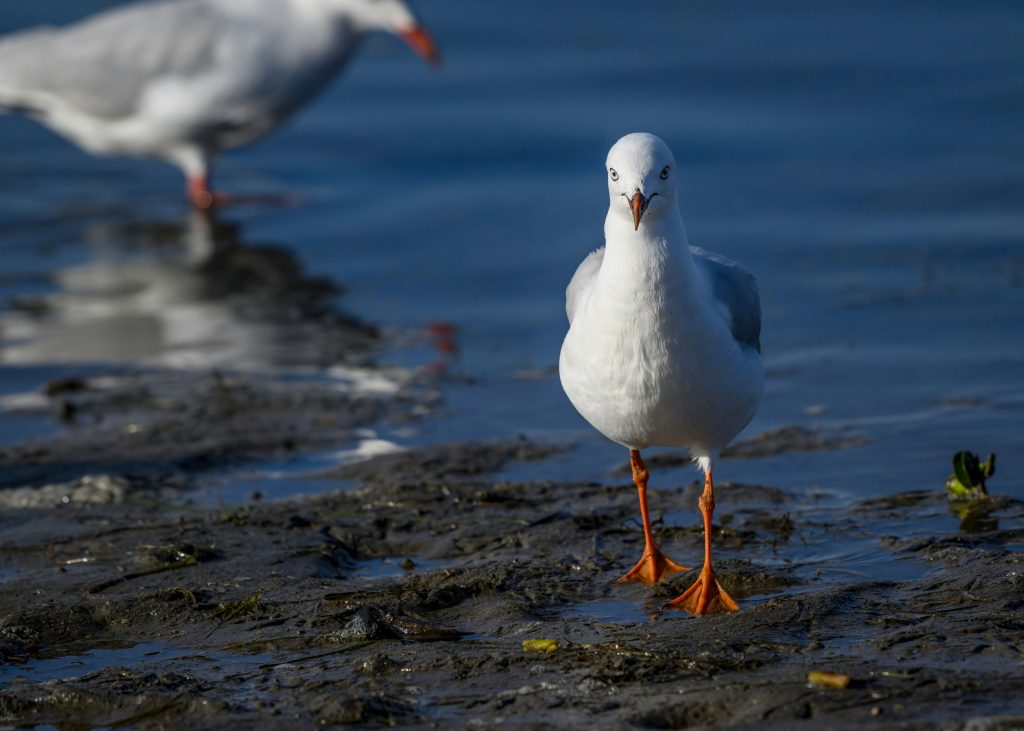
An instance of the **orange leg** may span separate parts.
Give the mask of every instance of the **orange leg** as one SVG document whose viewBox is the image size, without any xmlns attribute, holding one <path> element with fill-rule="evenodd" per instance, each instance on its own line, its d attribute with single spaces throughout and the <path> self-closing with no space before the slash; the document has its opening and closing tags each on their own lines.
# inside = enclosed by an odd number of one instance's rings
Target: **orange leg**
<svg viewBox="0 0 1024 731">
<path fill-rule="evenodd" d="M 210 187 L 208 178 L 204 176 L 196 176 L 187 179 L 186 193 L 189 200 L 197 208 L 201 210 L 209 210 L 234 205 L 242 205 L 293 208 L 302 204 L 302 199 L 294 196 L 279 194 L 238 194 L 218 192 L 213 192 Z"/>
<path fill-rule="evenodd" d="M 668 603 L 665 607 L 681 608 L 694 615 L 712 614 L 738 610 L 740 605 L 717 583 L 712 566 L 711 551 L 712 517 L 714 508 L 713 483 L 710 468 L 706 475 L 704 490 L 699 500 L 699 507 L 704 518 L 705 541 L 705 562 L 696 582 L 680 596 Z"/>
<path fill-rule="evenodd" d="M 189 199 L 196 208 L 203 210 L 207 210 L 213 207 L 216 201 L 215 195 L 210 191 L 208 179 L 204 176 L 198 177 L 190 177 L 187 181 L 187 195 Z"/>
<path fill-rule="evenodd" d="M 664 576 L 688 569 L 676 563 L 662 554 L 654 540 L 650 525 L 646 495 L 649 473 L 638 450 L 630 450 L 630 459 L 634 483 L 637 485 L 645 540 L 645 549 L 641 559 L 632 569 L 619 579 L 617 583 L 640 582 L 650 586 Z"/>
</svg>

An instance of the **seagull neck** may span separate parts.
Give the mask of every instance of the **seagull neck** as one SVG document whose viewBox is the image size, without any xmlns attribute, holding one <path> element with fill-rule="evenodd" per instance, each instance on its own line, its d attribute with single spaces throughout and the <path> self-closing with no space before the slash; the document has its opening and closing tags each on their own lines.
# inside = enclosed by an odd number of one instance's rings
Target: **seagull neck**
<svg viewBox="0 0 1024 731">
<path fill-rule="evenodd" d="M 602 285 L 613 291 L 634 291 L 639 288 L 692 289 L 691 284 L 696 275 L 696 267 L 690 252 L 686 232 L 678 212 L 671 211 L 657 219 L 642 222 L 639 229 L 635 230 L 632 221 L 609 210 L 605 225 L 605 252 L 601 270 Z"/>
</svg>

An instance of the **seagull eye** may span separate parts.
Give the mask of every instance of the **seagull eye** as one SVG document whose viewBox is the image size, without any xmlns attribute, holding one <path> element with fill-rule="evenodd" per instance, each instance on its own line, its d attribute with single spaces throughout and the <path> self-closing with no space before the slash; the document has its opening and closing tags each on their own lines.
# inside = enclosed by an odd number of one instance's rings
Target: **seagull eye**
<svg viewBox="0 0 1024 731">
<path fill-rule="evenodd" d="M 609 169 L 609 174 L 612 181 L 616 181 L 620 178 L 618 174 L 613 167 Z"/>
<path fill-rule="evenodd" d="M 661 172 L 660 177 L 663 181 L 664 180 L 668 179 L 670 170 L 668 166 L 666 166 Z"/>
</svg>

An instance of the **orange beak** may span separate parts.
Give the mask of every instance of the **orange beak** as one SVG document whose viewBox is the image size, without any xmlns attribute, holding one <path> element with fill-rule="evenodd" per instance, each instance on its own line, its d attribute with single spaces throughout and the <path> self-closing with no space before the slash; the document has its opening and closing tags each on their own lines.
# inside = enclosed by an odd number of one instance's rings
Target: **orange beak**
<svg viewBox="0 0 1024 731">
<path fill-rule="evenodd" d="M 645 199 L 639 188 L 635 192 L 633 197 L 630 202 L 633 215 L 635 230 L 638 230 L 639 224 L 644 213 L 649 203 L 649 199 Z"/>
<path fill-rule="evenodd" d="M 441 58 L 440 53 L 433 38 L 427 29 L 421 25 L 417 25 L 410 29 L 398 31 L 398 35 L 419 55 L 426 61 L 432 65 L 436 66 L 440 65 Z"/>
</svg>

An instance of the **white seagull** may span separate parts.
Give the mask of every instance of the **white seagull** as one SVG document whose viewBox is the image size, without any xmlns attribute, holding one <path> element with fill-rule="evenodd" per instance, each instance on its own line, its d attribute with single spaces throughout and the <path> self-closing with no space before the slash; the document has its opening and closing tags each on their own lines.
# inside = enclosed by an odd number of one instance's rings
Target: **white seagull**
<svg viewBox="0 0 1024 731">
<path fill-rule="evenodd" d="M 646 497 L 648 474 L 639 450 L 654 446 L 688 447 L 706 476 L 699 503 L 705 530 L 705 562 L 696 583 L 666 606 L 683 608 L 696 615 L 736 610 L 739 606 L 716 581 L 711 560 L 712 515 L 714 507 L 712 469 L 724 447 L 746 426 L 756 412 L 763 393 L 763 368 L 760 353 L 761 311 L 755 277 L 731 261 L 689 245 L 678 206 L 676 161 L 667 145 L 656 136 L 640 132 L 622 137 L 610 150 L 606 163 L 610 203 L 605 222 L 605 246 L 590 254 L 578 268 L 566 291 L 566 308 L 570 326 L 561 350 L 559 370 L 563 388 L 578 412 L 603 435 L 629 449 L 633 478 L 638 490 L 645 540 L 644 556 L 620 581 L 656 582 L 663 576 L 686 569 L 662 555 L 651 534 Z"/>
<path fill-rule="evenodd" d="M 211 160 L 218 152 L 245 144 L 274 130 L 321 90 L 350 59 L 367 33 L 384 30 L 401 36 L 418 54 L 434 64 L 440 59 L 435 43 L 404 0 L 156 0 L 113 9 L 64 28 L 35 28 L 0 38 L 0 110 L 26 113 L 94 154 L 163 159 L 181 168 L 187 179 L 188 196 L 203 209 L 216 202 L 207 182 Z"/>
</svg>

